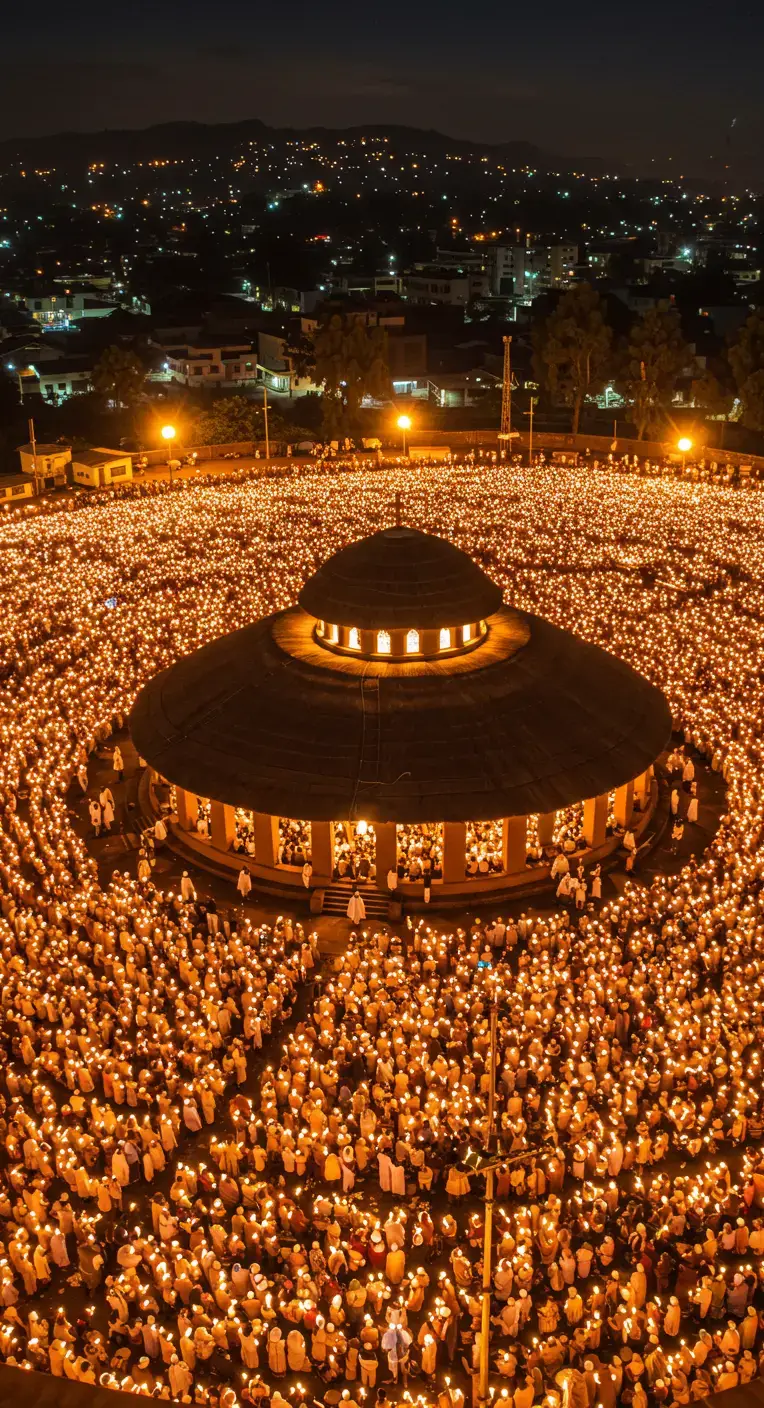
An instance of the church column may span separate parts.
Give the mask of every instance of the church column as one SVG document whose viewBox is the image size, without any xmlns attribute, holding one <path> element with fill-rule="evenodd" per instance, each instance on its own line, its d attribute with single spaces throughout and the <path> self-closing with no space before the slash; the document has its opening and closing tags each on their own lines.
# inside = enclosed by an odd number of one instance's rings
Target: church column
<svg viewBox="0 0 764 1408">
<path fill-rule="evenodd" d="M 387 894 L 387 876 L 389 869 L 397 869 L 397 843 L 396 824 L 392 822 L 374 822 L 376 843 L 376 883 L 378 888 Z"/>
<path fill-rule="evenodd" d="M 539 845 L 543 847 L 551 845 L 553 841 L 556 816 L 556 810 L 548 813 L 539 815 L 537 822 L 537 833 Z"/>
<path fill-rule="evenodd" d="M 334 823 L 329 821 L 312 821 L 311 826 L 311 861 L 313 869 L 312 880 L 314 884 L 322 882 L 331 883 L 334 867 Z"/>
<path fill-rule="evenodd" d="M 429 628 L 424 630 L 420 631 L 420 653 L 427 655 L 433 655 L 438 653 L 440 649 L 440 632 L 438 628 Z"/>
<path fill-rule="evenodd" d="M 188 792 L 180 787 L 176 787 L 176 802 L 179 826 L 183 829 L 191 831 L 195 830 L 198 817 L 198 799 L 196 794 Z"/>
<path fill-rule="evenodd" d="M 210 808 L 210 834 L 213 847 L 223 851 L 230 849 L 235 835 L 234 807 L 212 800 Z"/>
<path fill-rule="evenodd" d="M 278 818 L 270 815 L 253 812 L 253 824 L 255 844 L 255 863 L 273 869 L 277 864 L 279 839 L 278 824 Z"/>
<path fill-rule="evenodd" d="M 391 641 L 391 655 L 394 657 L 400 657 L 406 655 L 406 641 L 407 631 L 402 629 L 395 629 L 390 631 Z"/>
<path fill-rule="evenodd" d="M 614 810 L 617 824 L 625 829 L 630 825 L 634 803 L 634 781 L 630 780 L 615 791 Z"/>
<path fill-rule="evenodd" d="M 607 793 L 585 800 L 584 807 L 583 833 L 588 846 L 594 849 L 605 842 L 608 804 L 608 794 Z"/>
<path fill-rule="evenodd" d="M 648 769 L 637 777 L 634 781 L 634 801 L 643 809 L 650 795 L 651 771 Z"/>
<path fill-rule="evenodd" d="M 503 823 L 503 843 L 502 847 L 504 871 L 508 874 L 515 874 L 525 870 L 527 851 L 527 815 L 504 818 Z"/>
<path fill-rule="evenodd" d="M 445 822 L 443 826 L 443 877 L 444 883 L 462 884 L 465 880 L 466 862 L 466 822 Z"/>
</svg>

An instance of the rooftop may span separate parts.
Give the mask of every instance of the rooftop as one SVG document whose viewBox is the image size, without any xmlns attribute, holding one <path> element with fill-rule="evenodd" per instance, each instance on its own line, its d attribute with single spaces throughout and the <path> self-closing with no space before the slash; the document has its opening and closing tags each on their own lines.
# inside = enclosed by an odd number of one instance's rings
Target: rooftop
<svg viewBox="0 0 764 1408">
<path fill-rule="evenodd" d="M 384 530 L 339 550 L 304 584 L 299 596 L 299 604 L 314 617 L 329 623 L 361 628 L 418 629 L 453 626 L 480 621 L 495 612 L 502 603 L 502 591 L 463 551 L 450 542 L 409 527 L 395 527 Z"/>
<path fill-rule="evenodd" d="M 315 820 L 460 821 L 547 812 L 611 790 L 641 774 L 659 756 L 671 733 L 671 715 L 662 693 L 623 661 L 540 618 L 501 605 L 501 591 L 454 545 L 411 528 L 388 529 L 340 551 L 305 584 L 298 605 L 214 640 L 157 675 L 140 691 L 129 722 L 137 749 L 162 776 L 191 792 L 259 812 Z M 448 658 L 401 660 L 339 656 L 314 640 L 314 615 L 351 610 L 357 625 L 364 614 L 370 625 L 398 609 L 406 624 L 429 610 L 435 620 L 487 618 L 487 635 L 474 650 Z"/>
</svg>

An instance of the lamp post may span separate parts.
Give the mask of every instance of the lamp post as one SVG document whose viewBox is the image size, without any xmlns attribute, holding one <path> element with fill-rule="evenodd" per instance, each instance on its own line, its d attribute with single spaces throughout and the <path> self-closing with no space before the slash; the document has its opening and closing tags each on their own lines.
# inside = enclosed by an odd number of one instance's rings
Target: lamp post
<svg viewBox="0 0 764 1408">
<path fill-rule="evenodd" d="M 682 470 L 684 476 L 686 464 L 686 456 L 693 446 L 692 440 L 688 437 L 684 436 L 679 439 L 677 445 L 678 450 L 682 453 Z"/>
<path fill-rule="evenodd" d="M 170 480 L 172 483 L 172 443 L 176 436 L 176 430 L 174 426 L 169 424 L 162 427 L 161 434 L 163 438 L 166 442 L 168 447 L 168 467 Z"/>
<path fill-rule="evenodd" d="M 263 386 L 263 408 L 264 420 L 265 450 L 266 464 L 268 464 L 270 459 L 270 447 L 269 432 L 268 413 L 267 386 L 264 381 Z"/>
<path fill-rule="evenodd" d="M 398 417 L 397 424 L 402 433 L 402 440 L 403 456 L 407 457 L 407 433 L 410 429 L 412 424 L 411 418 L 407 415 L 403 414 Z"/>
</svg>

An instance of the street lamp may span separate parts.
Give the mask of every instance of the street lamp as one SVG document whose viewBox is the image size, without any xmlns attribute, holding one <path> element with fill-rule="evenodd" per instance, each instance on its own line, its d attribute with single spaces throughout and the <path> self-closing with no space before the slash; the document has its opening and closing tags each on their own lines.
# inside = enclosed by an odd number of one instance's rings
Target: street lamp
<svg viewBox="0 0 764 1408">
<path fill-rule="evenodd" d="M 403 455 L 407 456 L 407 433 L 411 428 L 412 423 L 411 418 L 407 415 L 403 414 L 398 417 L 397 424 L 402 433 Z"/>
<path fill-rule="evenodd" d="M 172 443 L 176 435 L 176 430 L 174 426 L 168 424 L 162 427 L 161 434 L 163 438 L 167 443 L 168 447 L 168 466 L 170 481 L 172 481 Z"/>
<path fill-rule="evenodd" d="M 683 475 L 685 471 L 687 453 L 693 448 L 693 442 L 689 437 L 683 436 L 678 441 L 677 448 L 682 454 L 682 463 Z"/>
</svg>

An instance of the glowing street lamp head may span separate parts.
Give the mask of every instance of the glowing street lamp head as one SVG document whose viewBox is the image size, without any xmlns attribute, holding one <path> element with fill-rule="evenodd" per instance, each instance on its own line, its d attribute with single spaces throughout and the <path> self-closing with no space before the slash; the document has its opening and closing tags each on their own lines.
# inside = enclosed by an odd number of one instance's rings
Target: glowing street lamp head
<svg viewBox="0 0 764 1408">
<path fill-rule="evenodd" d="M 171 442 L 176 436 L 176 430 L 174 426 L 170 425 L 166 425 L 162 427 L 161 434 L 164 439 Z"/>
<path fill-rule="evenodd" d="M 397 424 L 398 428 L 403 431 L 409 430 L 412 424 L 411 419 L 408 415 L 402 415 L 398 417 Z"/>
<path fill-rule="evenodd" d="M 684 436 L 678 440 L 678 450 L 683 453 L 687 453 L 692 449 L 693 443 L 689 437 Z"/>
</svg>

